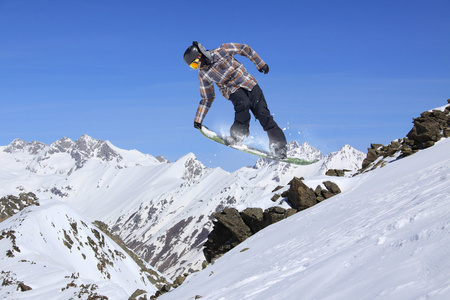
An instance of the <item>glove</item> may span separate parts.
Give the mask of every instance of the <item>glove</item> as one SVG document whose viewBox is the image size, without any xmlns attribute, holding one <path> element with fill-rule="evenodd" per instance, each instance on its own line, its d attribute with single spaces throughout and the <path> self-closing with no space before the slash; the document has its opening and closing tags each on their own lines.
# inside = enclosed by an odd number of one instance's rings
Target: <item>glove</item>
<svg viewBox="0 0 450 300">
<path fill-rule="evenodd" d="M 194 128 L 199 129 L 201 129 L 202 125 L 201 123 L 195 122 L 194 123 Z"/>
<path fill-rule="evenodd" d="M 269 72 L 269 68 L 267 64 L 265 64 L 260 70 L 259 68 L 259 72 L 266 74 Z"/>
</svg>

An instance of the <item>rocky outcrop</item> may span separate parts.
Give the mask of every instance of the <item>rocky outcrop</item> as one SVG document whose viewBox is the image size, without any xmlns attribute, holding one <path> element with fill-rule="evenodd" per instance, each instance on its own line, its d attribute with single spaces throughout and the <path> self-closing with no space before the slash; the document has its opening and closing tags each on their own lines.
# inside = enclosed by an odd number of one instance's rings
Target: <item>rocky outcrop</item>
<svg viewBox="0 0 450 300">
<path fill-rule="evenodd" d="M 444 111 L 437 110 L 427 111 L 422 113 L 420 117 L 413 119 L 414 126 L 411 131 L 407 135 L 409 146 L 414 150 L 418 150 L 427 148 L 432 146 L 439 140 L 443 137 L 450 137 L 450 106 L 447 106 Z M 448 101 L 450 104 L 450 99 Z"/>
<path fill-rule="evenodd" d="M 287 199 L 293 208 L 294 208 L 298 211 L 308 208 L 322 201 L 340 193 L 341 191 L 339 187 L 334 183 L 330 181 L 322 182 L 323 186 L 319 184 L 314 190 L 303 183 L 301 178 L 294 177 L 294 179 L 289 183 L 290 187 L 289 189 L 281 194 L 282 197 L 287 197 Z"/>
<path fill-rule="evenodd" d="M 344 177 L 345 176 L 345 172 L 349 172 L 352 170 L 342 169 L 330 169 L 326 171 L 325 175 L 330 176 L 340 177 Z"/>
<path fill-rule="evenodd" d="M 160 155 L 160 156 L 155 157 L 156 160 L 162 163 L 169 163 L 171 162 L 164 157 Z"/>
<path fill-rule="evenodd" d="M 221 212 L 217 212 L 213 214 L 215 219 L 212 232 L 208 235 L 208 239 L 204 246 L 204 254 L 207 262 L 211 263 L 252 235 L 264 228 L 270 225 L 286 218 L 297 212 L 295 209 L 286 209 L 279 207 L 272 207 L 263 211 L 261 208 L 248 208 L 240 212 L 234 208 L 226 208 Z"/>
<path fill-rule="evenodd" d="M 39 206 L 38 198 L 35 194 L 30 192 L 31 193 L 22 193 L 18 196 L 9 195 L 0 199 L 0 223 L 13 215 L 17 213 L 26 207 L 31 205 L 35 205 Z"/>
<path fill-rule="evenodd" d="M 394 159 L 406 157 L 417 152 L 419 150 L 428 148 L 432 146 L 443 137 L 450 137 L 450 105 L 448 105 L 442 110 L 435 110 L 423 112 L 420 117 L 413 119 L 413 127 L 405 138 L 392 141 L 389 145 L 375 144 L 371 144 L 361 169 L 358 173 L 369 171 L 379 167 L 383 167 L 386 163 Z M 450 98 L 446 101 L 450 104 Z"/>
<path fill-rule="evenodd" d="M 277 206 L 264 210 L 260 208 L 248 208 L 240 212 L 234 208 L 225 208 L 223 211 L 214 213 L 213 229 L 209 235 L 207 241 L 204 245 L 203 252 L 208 263 L 213 262 L 227 252 L 252 235 L 268 226 L 295 214 L 297 212 L 308 208 L 341 192 L 338 186 L 334 183 L 330 181 L 323 182 L 323 188 L 321 184 L 314 190 L 307 186 L 300 178 L 294 177 L 289 184 L 290 188 L 281 194 L 290 204 L 292 208 L 287 209 Z M 273 191 L 281 189 L 280 186 Z"/>
<path fill-rule="evenodd" d="M 105 234 L 110 238 L 126 252 L 141 269 L 142 273 L 146 275 L 149 280 L 156 288 L 161 289 L 165 285 L 169 283 L 166 278 L 165 278 L 155 271 L 153 269 L 149 268 L 147 264 L 127 246 L 121 238 L 117 235 L 112 233 L 112 232 L 105 223 L 97 220 L 92 223 L 99 229 L 99 230 Z"/>
<path fill-rule="evenodd" d="M 305 209 L 317 204 L 316 196 L 315 191 L 310 188 L 304 184 L 302 180 L 294 176 L 294 179 L 289 182 L 290 187 L 287 193 L 281 195 L 287 198 L 292 207 L 298 211 Z"/>
<path fill-rule="evenodd" d="M 368 150 L 367 156 L 363 162 L 361 171 L 372 170 L 379 167 L 383 167 L 387 162 L 389 158 L 394 159 L 397 157 L 406 157 L 418 151 L 413 149 L 408 145 L 408 140 L 406 139 L 392 141 L 388 146 L 380 144 L 372 144 Z"/>
<path fill-rule="evenodd" d="M 226 208 L 221 212 L 217 213 L 213 213 L 213 215 L 217 220 L 220 223 L 231 233 L 231 238 L 239 243 L 243 241 L 253 234 L 250 229 L 245 223 L 237 210 L 233 208 Z"/>
<path fill-rule="evenodd" d="M 210 263 L 239 244 L 241 242 L 246 238 L 251 235 L 251 231 L 241 218 L 238 222 L 236 220 L 239 213 L 236 209 L 230 208 L 226 208 L 223 212 L 212 214 L 215 218 L 219 217 L 220 218 L 213 222 L 213 229 L 209 235 L 207 241 L 204 245 L 203 252 L 208 263 Z M 242 233 L 247 233 L 245 238 Z M 225 225 L 223 220 L 227 220 Z"/>
</svg>

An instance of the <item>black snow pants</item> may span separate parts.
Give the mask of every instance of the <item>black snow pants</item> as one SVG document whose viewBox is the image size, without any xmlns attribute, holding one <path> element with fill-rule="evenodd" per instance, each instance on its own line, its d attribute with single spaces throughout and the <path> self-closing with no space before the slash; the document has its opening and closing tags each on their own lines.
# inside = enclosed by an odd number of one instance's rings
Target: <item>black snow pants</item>
<svg viewBox="0 0 450 300">
<path fill-rule="evenodd" d="M 242 140 L 249 135 L 249 127 L 251 116 L 249 111 L 251 110 L 256 119 L 258 119 L 261 125 L 268 135 L 270 148 L 280 148 L 285 146 L 287 142 L 283 132 L 274 120 L 269 110 L 263 93 L 259 85 L 255 85 L 251 92 L 243 88 L 239 88 L 237 91 L 230 95 L 229 100 L 233 103 L 235 112 L 235 119 L 233 124 L 230 129 L 230 133 L 233 138 L 240 140 Z"/>
</svg>

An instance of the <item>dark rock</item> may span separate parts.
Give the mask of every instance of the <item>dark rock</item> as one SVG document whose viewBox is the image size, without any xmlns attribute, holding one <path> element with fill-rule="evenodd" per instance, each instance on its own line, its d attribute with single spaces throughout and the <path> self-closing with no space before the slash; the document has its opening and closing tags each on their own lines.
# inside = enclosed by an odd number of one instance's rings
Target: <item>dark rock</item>
<svg viewBox="0 0 450 300">
<path fill-rule="evenodd" d="M 443 136 L 446 138 L 450 137 L 450 128 L 445 128 L 443 131 Z"/>
<path fill-rule="evenodd" d="M 156 293 L 150 297 L 150 300 L 155 300 L 164 293 L 160 292 L 162 291 L 156 291 Z"/>
<path fill-rule="evenodd" d="M 272 196 L 271 201 L 275 202 L 282 196 L 279 194 L 274 194 L 276 195 Z"/>
<path fill-rule="evenodd" d="M 293 208 L 299 210 L 305 209 L 317 204 L 315 192 L 310 188 L 303 183 L 299 178 L 295 177 L 290 181 L 289 186 L 290 184 L 290 188 L 288 191 L 288 200 Z"/>
<path fill-rule="evenodd" d="M 207 262 L 211 263 L 239 244 L 242 240 L 238 239 L 237 234 L 232 232 L 236 230 L 236 227 L 247 227 L 250 233 L 245 230 L 241 229 L 244 234 L 249 236 L 272 224 L 291 216 L 298 211 L 290 208 L 286 209 L 279 207 L 267 208 L 264 212 L 261 208 L 248 208 L 239 213 L 234 208 L 227 208 L 221 213 L 215 213 L 213 217 L 219 218 L 214 224 L 213 229 L 209 235 L 203 250 Z M 231 222 L 234 226 L 230 226 Z"/>
<path fill-rule="evenodd" d="M 334 195 L 341 193 L 341 191 L 337 184 L 334 183 L 330 181 L 325 181 L 323 183 L 327 189 L 329 191 Z"/>
<path fill-rule="evenodd" d="M 402 149 L 402 155 L 400 156 L 405 157 L 411 155 L 414 153 L 412 149 L 413 148 L 407 147 L 403 148 Z"/>
<path fill-rule="evenodd" d="M 390 144 L 386 149 L 385 154 L 387 156 L 391 156 L 391 157 L 395 155 L 395 154 L 398 150 L 399 146 L 394 145 Z"/>
<path fill-rule="evenodd" d="M 217 220 L 217 222 L 213 222 L 213 229 L 208 236 L 207 242 L 204 245 L 203 252 L 208 263 L 210 263 L 221 256 L 252 235 L 252 231 L 244 222 L 238 211 L 233 208 L 226 208 L 221 212 L 212 214 Z"/>
<path fill-rule="evenodd" d="M 322 192 L 322 196 L 324 199 L 328 199 L 334 196 L 334 194 L 329 191 L 325 189 L 323 189 Z"/>
<path fill-rule="evenodd" d="M 129 300 L 137 300 L 139 296 L 147 293 L 146 291 L 141 289 L 137 289 L 128 299 Z M 143 299 L 142 297 L 141 299 Z"/>
<path fill-rule="evenodd" d="M 341 169 L 343 170 L 339 169 L 329 169 L 325 174 L 325 175 L 330 176 L 343 177 L 345 176 L 345 172 L 347 172 L 350 170 Z"/>
<path fill-rule="evenodd" d="M 264 220 L 267 225 L 273 224 L 286 218 L 286 211 L 284 208 L 278 207 L 273 207 L 266 209 L 264 212 Z"/>
<path fill-rule="evenodd" d="M 250 228 L 253 234 L 257 232 L 265 227 L 264 220 L 264 214 L 262 209 L 260 208 L 247 208 L 240 213 L 241 216 L 246 225 Z"/>
<path fill-rule="evenodd" d="M 371 145 L 371 149 L 377 150 L 378 149 L 382 147 L 384 145 L 380 144 L 376 144 L 372 143 Z"/>
<path fill-rule="evenodd" d="M 278 186 L 271 192 L 275 192 L 283 188 L 283 186 Z"/>
<path fill-rule="evenodd" d="M 23 292 L 32 290 L 32 288 L 24 284 L 23 282 L 19 282 L 17 290 L 21 290 L 19 291 Z"/>
<path fill-rule="evenodd" d="M 289 207 L 286 211 L 285 216 L 285 218 L 287 218 L 295 214 L 296 212 L 297 214 L 297 210 L 290 208 Z"/>
<path fill-rule="evenodd" d="M 422 113 L 420 117 L 413 119 L 414 126 L 411 130 L 407 135 L 410 140 L 414 141 L 413 149 L 423 149 L 427 148 L 431 146 L 443 136 L 443 130 L 449 127 L 449 122 L 450 120 L 449 113 L 436 110 L 430 111 L 432 112 L 427 111 Z"/>
<path fill-rule="evenodd" d="M 365 159 L 364 160 L 362 164 L 362 169 L 366 169 L 369 165 L 379 158 L 380 155 L 379 151 L 376 150 L 372 148 L 368 148 L 368 152 Z"/>
<path fill-rule="evenodd" d="M 213 229 L 208 236 L 208 238 L 204 246 L 203 252 L 206 260 L 209 263 L 214 262 L 218 258 L 239 244 L 237 240 L 232 234 L 222 223 L 218 222 L 213 222 Z"/>
<path fill-rule="evenodd" d="M 159 290 L 163 293 L 166 293 L 170 291 L 172 287 L 171 286 L 170 284 L 166 284 Z"/>
<path fill-rule="evenodd" d="M 326 171 L 325 175 L 330 176 L 337 176 L 336 170 L 334 169 L 330 169 Z"/>
<path fill-rule="evenodd" d="M 318 197 L 322 195 L 322 190 L 324 189 L 320 186 L 322 185 L 318 185 L 315 190 L 316 197 Z"/>
<path fill-rule="evenodd" d="M 240 216 L 239 212 L 233 208 L 226 208 L 221 212 L 213 214 L 214 217 L 227 228 L 238 241 L 241 242 L 248 238 L 252 233 L 250 229 L 244 222 Z"/>
<path fill-rule="evenodd" d="M 186 277 L 185 275 L 180 275 L 178 276 L 177 276 L 174 282 L 174 287 L 178 287 L 179 286 L 185 281 Z"/>
<path fill-rule="evenodd" d="M 327 200 L 321 195 L 316 197 L 316 201 L 319 203 L 325 200 Z"/>
</svg>

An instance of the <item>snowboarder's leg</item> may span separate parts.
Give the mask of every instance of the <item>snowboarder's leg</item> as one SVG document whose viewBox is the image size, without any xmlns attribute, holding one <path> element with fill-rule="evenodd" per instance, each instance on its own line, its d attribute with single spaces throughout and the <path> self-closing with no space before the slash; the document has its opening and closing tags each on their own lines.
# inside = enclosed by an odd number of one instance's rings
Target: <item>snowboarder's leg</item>
<svg viewBox="0 0 450 300">
<path fill-rule="evenodd" d="M 230 129 L 230 133 L 232 138 L 236 140 L 237 143 L 242 142 L 249 134 L 249 125 L 251 118 L 250 112 L 249 112 L 251 105 L 251 101 L 248 95 L 244 89 L 240 88 L 237 91 L 230 95 L 229 100 L 233 103 L 235 112 L 235 117 L 234 122 Z"/>
<path fill-rule="evenodd" d="M 254 115 L 259 121 L 264 130 L 268 133 L 270 148 L 272 148 L 276 151 L 280 149 L 285 149 L 287 142 L 284 133 L 274 120 L 269 110 L 263 93 L 259 85 L 256 85 L 250 93 L 250 97 L 252 101 L 252 105 L 251 109 Z"/>
</svg>

